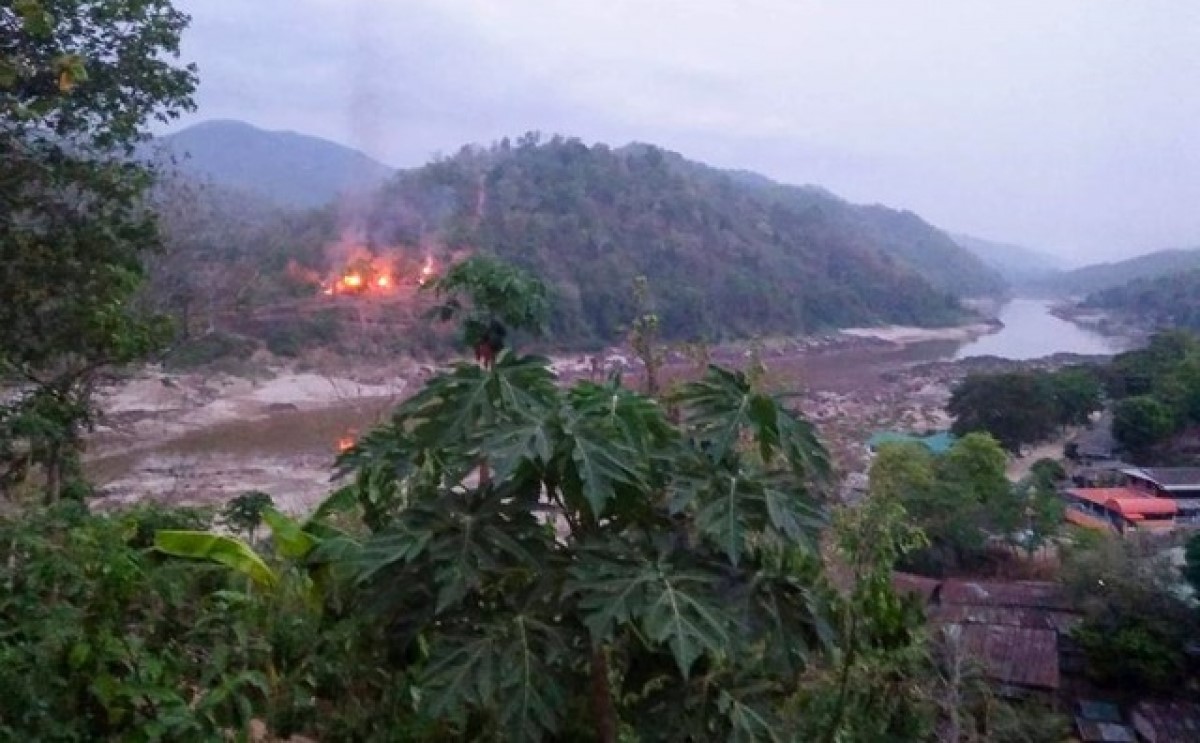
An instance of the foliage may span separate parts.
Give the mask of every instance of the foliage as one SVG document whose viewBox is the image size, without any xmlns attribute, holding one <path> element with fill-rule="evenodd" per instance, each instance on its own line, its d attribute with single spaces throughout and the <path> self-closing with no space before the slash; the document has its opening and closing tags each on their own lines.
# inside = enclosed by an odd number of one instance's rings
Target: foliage
<svg viewBox="0 0 1200 743">
<path fill-rule="evenodd" d="M 1084 611 L 1084 622 L 1072 633 L 1087 657 L 1089 674 L 1098 682 L 1113 688 L 1137 688 L 1161 692 L 1173 692 L 1185 683 L 1184 654 L 1180 651 L 1200 633 L 1195 613 L 1178 597 L 1176 571 L 1152 543 L 1109 537 L 1096 544 L 1068 552 L 1063 567 L 1063 583 L 1069 594 Z"/>
<path fill-rule="evenodd" d="M 270 495 L 261 491 L 252 490 L 240 494 L 229 500 L 222 510 L 220 518 L 222 523 L 234 531 L 247 534 L 249 540 L 253 543 L 255 530 L 262 524 L 264 512 L 275 505 Z"/>
<path fill-rule="evenodd" d="M 1194 331 L 1200 331 L 1200 252 L 1190 250 L 1187 263 L 1190 270 L 1176 271 L 1153 277 L 1140 278 L 1090 294 L 1082 304 L 1086 307 L 1103 309 L 1118 312 L 1132 317 L 1138 322 L 1157 328 L 1184 328 Z"/>
<path fill-rule="evenodd" d="M 1040 442 L 1050 437 L 1060 425 L 1076 425 L 1086 422 L 1090 414 L 1102 408 L 1102 386 L 1092 370 L 1071 367 L 1054 372 L 1036 371 L 970 375 L 953 390 L 948 410 L 955 418 L 953 429 L 959 436 L 974 431 L 985 431 L 994 436 L 1010 453 L 1019 454 L 1022 446 Z"/>
<path fill-rule="evenodd" d="M 1021 524 L 1021 501 L 1005 476 L 1006 456 L 996 441 L 986 434 L 972 433 L 961 439 L 942 457 L 936 458 L 924 447 L 916 444 L 888 444 L 881 447 L 870 469 L 870 492 L 872 497 L 896 500 L 929 538 L 930 548 L 912 556 L 913 561 L 938 569 L 959 565 L 982 550 L 990 536 L 1010 537 Z"/>
<path fill-rule="evenodd" d="M 846 588 L 833 596 L 832 627 L 834 635 L 830 657 L 824 662 L 815 660 L 805 674 L 788 710 L 795 740 L 927 740 L 936 716 L 925 682 L 932 677 L 923 628 L 922 608 L 914 595 L 898 595 L 892 585 L 893 567 L 906 555 L 927 545 L 923 533 L 911 524 L 902 505 L 890 494 L 872 494 L 860 507 L 839 509 L 833 524 L 837 565 L 845 571 Z"/>
<path fill-rule="evenodd" d="M 1142 395 L 1121 400 L 1114 406 L 1112 427 L 1114 439 L 1135 453 L 1144 451 L 1148 447 L 1161 441 L 1171 434 L 1176 428 L 1171 410 L 1154 396 Z"/>
<path fill-rule="evenodd" d="M 641 275 L 656 289 L 656 313 L 664 339 L 707 339 L 811 331 L 828 327 L 879 323 L 948 324 L 965 316 L 953 292 L 995 292 L 1003 283 L 976 259 L 919 218 L 878 207 L 857 207 L 821 191 L 747 182 L 736 175 L 706 168 L 654 147 L 641 145 L 617 149 L 556 137 L 542 143 L 535 134 L 513 142 L 505 140 L 490 149 L 473 148 L 397 177 L 385 188 L 366 217 L 369 238 L 380 244 L 413 244 L 433 233 L 453 249 L 467 249 L 513 262 L 545 278 L 555 311 L 549 320 L 551 335 L 562 345 L 591 346 L 619 341 L 636 309 L 626 289 Z"/>
<path fill-rule="evenodd" d="M 431 286 L 444 300 L 431 314 L 442 321 L 457 320 L 461 327 L 463 343 L 474 350 L 477 361 L 489 366 L 506 346 L 509 331 L 528 331 L 536 334 L 542 331 L 547 311 L 546 289 L 540 280 L 513 266 L 485 256 L 474 256 L 453 266 Z"/>
<path fill-rule="evenodd" d="M 1183 575 L 1197 595 L 1200 595 L 1200 534 L 1191 537 L 1186 544 L 1185 553 L 1185 563 Z"/>
<path fill-rule="evenodd" d="M 168 121 L 190 107 L 195 78 L 192 69 L 172 65 L 187 17 L 162 0 L 130 4 L 113 0 L 38 0 L 0 9 L 0 263 L 7 269 L 0 274 L 0 376 L 22 384 L 19 393 L 0 408 L 0 457 L 11 472 L 39 465 L 45 472 L 47 499 L 56 499 L 77 475 L 75 457 L 82 427 L 91 424 L 91 394 L 100 371 L 109 365 L 142 358 L 164 338 L 162 323 L 139 312 L 131 301 L 142 277 L 141 257 L 159 243 L 154 219 L 143 204 L 152 173 L 129 157 L 148 119 Z"/>
<path fill-rule="evenodd" d="M 712 367 L 702 380 L 680 387 L 675 400 L 682 422 L 672 426 L 659 403 L 611 383 L 558 388 L 544 360 L 504 352 L 491 368 L 463 364 L 436 378 L 398 410 L 394 421 L 346 458 L 361 470 L 386 461 L 406 505 L 378 516 L 357 560 L 364 599 L 393 628 L 394 652 L 405 656 L 427 647 L 427 665 L 419 678 L 424 716 L 464 737 L 499 729 L 509 739 L 535 739 L 590 729 L 611 740 L 620 722 L 652 736 L 654 730 L 704 737 L 769 736 L 778 706 L 791 691 L 786 679 L 820 643 L 822 622 L 813 541 L 820 518 L 811 487 L 829 468 L 810 425 L 734 373 Z M 487 480 L 474 476 L 481 455 L 492 472 Z"/>
</svg>

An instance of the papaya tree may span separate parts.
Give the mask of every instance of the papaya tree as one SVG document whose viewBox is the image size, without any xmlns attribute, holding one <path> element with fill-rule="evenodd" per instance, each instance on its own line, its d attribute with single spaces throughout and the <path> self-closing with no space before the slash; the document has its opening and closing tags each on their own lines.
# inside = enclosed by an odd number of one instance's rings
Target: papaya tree
<svg viewBox="0 0 1200 743">
<path fill-rule="evenodd" d="M 821 487 L 830 466 L 810 424 L 771 396 L 755 391 L 743 375 L 711 366 L 702 379 L 681 386 L 670 403 L 680 411 L 680 423 L 669 422 L 661 402 L 610 382 L 559 386 L 547 359 L 504 351 L 490 365 L 457 364 L 400 406 L 391 423 L 367 436 L 342 461 L 348 471 L 386 471 L 397 496 L 389 511 L 373 513 L 373 532 L 354 558 L 360 599 L 388 623 L 398 657 L 421 658 L 419 714 L 441 722 L 447 735 L 471 739 L 498 731 L 506 739 L 531 741 L 557 735 L 615 741 L 625 727 L 647 738 L 683 736 L 698 739 L 783 736 L 776 716 L 806 658 L 824 636 L 815 540 L 822 518 Z M 491 464 L 490 479 L 471 476 L 482 457 Z"/>
</svg>

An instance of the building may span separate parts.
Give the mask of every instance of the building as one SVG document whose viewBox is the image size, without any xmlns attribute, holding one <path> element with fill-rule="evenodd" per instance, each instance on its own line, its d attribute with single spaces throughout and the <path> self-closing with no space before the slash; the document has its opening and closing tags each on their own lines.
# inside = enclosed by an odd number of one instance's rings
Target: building
<svg viewBox="0 0 1200 743">
<path fill-rule="evenodd" d="M 945 453 L 956 443 L 957 439 L 953 434 L 947 431 L 943 431 L 923 436 L 915 434 L 887 431 L 881 431 L 873 434 L 867 441 L 868 452 L 873 455 L 877 452 L 879 447 L 885 444 L 898 443 L 913 443 L 923 445 L 934 455 L 940 455 Z"/>
<path fill-rule="evenodd" d="M 1175 527 L 1179 508 L 1173 499 L 1157 497 L 1141 489 L 1130 486 L 1107 488 L 1074 488 L 1064 491 L 1062 495 L 1066 503 L 1065 517 L 1067 521 L 1085 527 L 1111 530 L 1121 534 L 1131 531 L 1165 531 Z"/>
<path fill-rule="evenodd" d="M 1200 526 L 1200 467 L 1148 468 L 1129 467 L 1121 470 L 1131 487 L 1153 497 L 1170 499 L 1175 502 L 1178 512 L 1176 520 L 1178 524 Z"/>
<path fill-rule="evenodd" d="M 932 626 L 937 627 L 945 638 L 954 638 L 966 655 L 976 660 L 1000 692 L 1007 696 L 1042 695 L 1053 699 L 1061 684 L 1060 659 L 1060 636 L 1068 633 L 1079 621 L 1057 584 L 1033 581 L 997 582 L 934 579 L 909 573 L 898 573 L 893 575 L 893 584 L 899 592 L 916 594 L 925 599 L 927 615 Z"/>
</svg>

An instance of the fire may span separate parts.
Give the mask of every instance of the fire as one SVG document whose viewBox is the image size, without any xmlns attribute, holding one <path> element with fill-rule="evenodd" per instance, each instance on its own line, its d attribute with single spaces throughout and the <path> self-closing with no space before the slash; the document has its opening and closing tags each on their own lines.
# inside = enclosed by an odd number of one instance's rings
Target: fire
<svg viewBox="0 0 1200 743">
<path fill-rule="evenodd" d="M 344 276 L 341 281 L 347 287 L 352 289 L 361 287 L 363 284 L 363 280 L 362 276 L 356 273 L 352 273 Z"/>
<path fill-rule="evenodd" d="M 417 283 L 423 286 L 433 275 L 435 270 L 432 256 L 427 255 Z"/>
<path fill-rule="evenodd" d="M 386 274 L 380 274 L 376 279 L 376 285 L 378 288 L 385 289 L 389 287 L 391 283 L 390 277 Z"/>
<path fill-rule="evenodd" d="M 337 450 L 339 453 L 343 453 L 355 446 L 356 440 L 354 436 L 350 435 L 346 435 L 339 438 L 337 442 Z"/>
</svg>

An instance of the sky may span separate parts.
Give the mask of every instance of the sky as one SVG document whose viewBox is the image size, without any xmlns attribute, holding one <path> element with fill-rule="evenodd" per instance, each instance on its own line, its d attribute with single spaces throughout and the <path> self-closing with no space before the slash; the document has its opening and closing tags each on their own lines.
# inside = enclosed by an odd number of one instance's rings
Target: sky
<svg viewBox="0 0 1200 743">
<path fill-rule="evenodd" d="M 441 153 L 534 130 L 612 144 L 651 142 L 714 166 L 753 170 L 788 183 L 817 183 L 851 200 L 911 209 L 942 228 L 1051 251 L 1070 265 L 1109 260 L 1162 248 L 1200 245 L 1200 3 L 1175 0 L 925 0 L 235 0 L 175 0 L 194 20 L 184 39 L 183 57 L 199 65 L 198 111 L 181 123 L 222 118 L 325 137 L 357 148 L 395 167 L 414 167 Z"/>
</svg>

